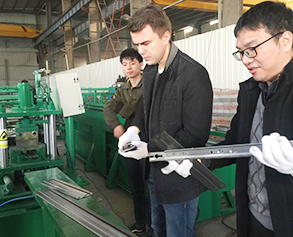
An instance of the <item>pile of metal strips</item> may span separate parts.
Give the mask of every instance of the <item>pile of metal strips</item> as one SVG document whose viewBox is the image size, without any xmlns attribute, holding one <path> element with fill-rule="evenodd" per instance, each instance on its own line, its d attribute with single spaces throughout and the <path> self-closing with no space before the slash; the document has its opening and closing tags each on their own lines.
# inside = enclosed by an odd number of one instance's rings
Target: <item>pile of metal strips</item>
<svg viewBox="0 0 293 237">
<path fill-rule="evenodd" d="M 51 189 L 57 190 L 57 191 L 67 195 L 78 200 L 79 199 L 92 195 L 92 192 L 89 191 L 80 187 L 69 183 L 58 179 L 50 179 L 52 180 L 44 181 L 41 183 Z"/>
<path fill-rule="evenodd" d="M 82 206 L 78 204 L 56 191 L 49 189 L 43 191 L 37 192 L 36 195 L 74 220 L 95 234 L 101 237 L 111 237 L 115 236 L 124 237 L 137 237 L 134 234 L 124 229 L 123 228 L 112 223 L 103 217 L 94 212 L 89 209 Z"/>
</svg>

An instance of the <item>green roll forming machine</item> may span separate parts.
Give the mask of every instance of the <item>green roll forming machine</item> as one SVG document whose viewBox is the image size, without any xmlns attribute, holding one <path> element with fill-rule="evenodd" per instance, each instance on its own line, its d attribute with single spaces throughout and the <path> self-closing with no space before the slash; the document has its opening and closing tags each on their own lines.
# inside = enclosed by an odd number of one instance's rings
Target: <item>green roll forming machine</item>
<svg viewBox="0 0 293 237">
<path fill-rule="evenodd" d="M 34 88 L 25 80 L 16 86 L 8 86 L 0 87 L 0 226 L 1 232 L 0 236 L 7 237 L 17 237 L 21 236 L 36 237 L 43 236 L 47 237 L 72 236 L 95 236 L 91 231 L 74 221 L 69 217 L 46 203 L 42 199 L 35 195 L 39 191 L 47 189 L 48 188 L 39 183 L 45 180 L 56 178 L 75 184 L 84 185 L 86 182 L 76 173 L 73 138 L 73 118 L 68 116 L 65 120 L 65 129 L 63 123 L 60 133 L 66 133 L 66 145 L 67 167 L 64 167 L 64 160 L 59 156 L 57 151 L 56 120 L 61 117 L 61 110 L 56 108 L 51 97 L 51 90 L 47 85 L 42 83 L 41 75 L 45 71 L 47 74 L 47 81 L 49 82 L 49 72 L 43 69 L 34 71 L 35 83 Z M 115 217 L 91 197 L 87 197 L 77 202 L 99 214 L 112 222 L 125 228 Z"/>
<path fill-rule="evenodd" d="M 0 87 L 0 168 L 0 203 L 4 203 L 14 199 L 22 200 L 13 205 L 1 206 L 0 211 L 0 216 L 1 236 L 17 236 L 20 230 L 22 234 L 18 236 L 38 236 L 43 235 L 43 230 L 42 215 L 40 207 L 34 199 L 25 199 L 33 194 L 24 179 L 25 173 L 52 167 L 63 167 L 64 161 L 57 156 L 56 143 L 56 115 L 60 115 L 61 111 L 56 109 L 50 97 L 50 88 L 41 84 L 41 74 L 44 70 L 34 71 L 35 79 L 35 89 L 26 81 L 18 83 L 18 86 L 8 86 Z M 35 229 L 32 235 L 32 229 Z"/>
<path fill-rule="evenodd" d="M 50 96 L 50 88 L 46 87 L 42 88 L 41 81 L 41 71 L 35 71 L 35 86 L 36 96 L 33 95 L 33 89 L 28 82 L 22 82 L 15 86 L 5 86 L 0 88 L 0 116 L 1 150 L 0 162 L 1 166 L 0 173 L 0 201 L 9 197 L 22 195 L 25 189 L 24 185 L 21 181 L 25 172 L 41 169 L 47 167 L 62 167 L 64 162 L 57 157 L 56 144 L 56 115 L 62 114 L 60 110 L 56 110 Z M 34 97 L 36 101 L 34 105 Z"/>
</svg>

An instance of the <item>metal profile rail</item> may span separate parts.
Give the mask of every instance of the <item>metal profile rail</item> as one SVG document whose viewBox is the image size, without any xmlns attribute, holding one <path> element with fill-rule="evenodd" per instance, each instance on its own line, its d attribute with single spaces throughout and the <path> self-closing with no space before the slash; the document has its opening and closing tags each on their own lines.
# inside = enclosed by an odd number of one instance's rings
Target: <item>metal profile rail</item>
<svg viewBox="0 0 293 237">
<path fill-rule="evenodd" d="M 193 162 L 193 166 L 190 170 L 190 173 L 192 177 L 193 177 L 200 182 L 207 188 L 211 191 L 214 192 L 218 191 L 226 187 L 225 183 L 224 183 L 214 174 L 210 171 L 207 167 L 196 160 Z M 165 131 L 163 131 L 153 137 L 150 142 L 156 144 L 156 145 L 160 150 L 164 150 L 166 152 L 170 150 L 179 149 L 175 151 L 180 151 L 184 150 L 184 147 L 177 141 Z M 150 154 L 150 161 L 154 161 L 155 160 L 151 160 L 152 158 L 157 159 L 155 158 L 161 159 L 160 155 L 163 156 L 165 152 L 151 152 Z M 179 164 L 183 161 L 177 160 L 176 160 Z"/>
<path fill-rule="evenodd" d="M 241 158 L 250 157 L 251 155 L 249 151 L 250 147 L 253 146 L 260 147 L 258 148 L 262 149 L 262 143 L 251 143 L 247 144 L 243 144 L 231 145 L 220 146 L 208 147 L 198 148 L 178 149 L 166 150 L 162 152 L 150 152 L 150 162 L 155 162 L 171 160 L 176 160 L 178 161 L 186 159 L 212 159 L 235 158 Z M 290 141 L 291 145 L 293 145 L 293 141 Z"/>
<path fill-rule="evenodd" d="M 80 199 L 92 195 L 92 192 L 91 192 L 87 190 L 71 184 L 67 182 L 57 179 L 50 179 L 52 180 L 44 181 L 41 183 L 49 188 L 58 190 L 58 191 L 76 199 Z"/>
<path fill-rule="evenodd" d="M 56 179 L 52 179 L 52 181 L 62 184 L 75 189 L 81 191 L 85 193 L 89 193 L 87 194 L 92 195 L 92 192 L 89 191 L 80 187 L 64 181 L 62 180 Z"/>
<path fill-rule="evenodd" d="M 86 228 L 95 234 L 101 237 L 111 237 L 115 236 L 124 237 L 137 237 L 134 234 L 124 229 L 123 228 L 112 223 L 103 217 L 94 212 L 89 209 L 82 206 L 69 199 L 57 192 L 53 190 L 48 190 L 37 192 L 36 195 L 48 203 Z"/>
</svg>

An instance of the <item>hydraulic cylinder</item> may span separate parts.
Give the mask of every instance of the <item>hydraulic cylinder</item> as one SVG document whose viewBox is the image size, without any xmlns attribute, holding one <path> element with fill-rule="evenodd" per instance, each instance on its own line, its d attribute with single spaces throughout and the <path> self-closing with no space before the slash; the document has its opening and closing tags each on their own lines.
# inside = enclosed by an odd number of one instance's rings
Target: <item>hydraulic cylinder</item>
<svg viewBox="0 0 293 237">
<path fill-rule="evenodd" d="M 55 120 L 56 122 L 55 115 L 49 115 L 49 130 L 50 144 L 50 148 L 51 160 L 56 160 L 57 158 L 57 151 L 56 134 L 56 127 Z"/>
<path fill-rule="evenodd" d="M 20 108 L 24 110 L 33 108 L 32 93 L 29 83 L 23 82 L 25 83 L 19 83 L 18 86 L 19 104 Z"/>
</svg>

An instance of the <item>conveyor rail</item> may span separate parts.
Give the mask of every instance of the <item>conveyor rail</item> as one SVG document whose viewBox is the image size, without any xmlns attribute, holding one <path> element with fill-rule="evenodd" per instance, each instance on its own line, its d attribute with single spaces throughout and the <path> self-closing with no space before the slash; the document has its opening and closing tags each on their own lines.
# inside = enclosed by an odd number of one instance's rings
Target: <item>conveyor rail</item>
<svg viewBox="0 0 293 237">
<path fill-rule="evenodd" d="M 37 192 L 36 195 L 74 220 L 88 229 L 95 234 L 101 237 L 111 237 L 115 236 L 128 237 L 137 237 L 134 234 L 112 223 L 103 217 L 94 212 L 89 209 L 84 207 L 69 199 L 57 192 L 53 190 L 49 190 L 41 191 Z"/>
</svg>

